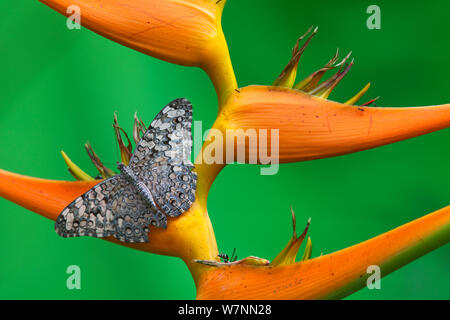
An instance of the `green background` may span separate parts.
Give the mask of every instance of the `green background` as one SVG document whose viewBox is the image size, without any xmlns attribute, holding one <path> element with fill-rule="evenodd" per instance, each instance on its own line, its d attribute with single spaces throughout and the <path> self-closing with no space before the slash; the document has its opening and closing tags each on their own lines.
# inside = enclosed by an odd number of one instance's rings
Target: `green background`
<svg viewBox="0 0 450 320">
<path fill-rule="evenodd" d="M 105 162 L 115 163 L 117 156 L 111 124 L 114 110 L 118 112 L 119 122 L 130 132 L 135 110 L 148 123 L 167 102 L 179 97 L 189 98 L 193 102 L 195 120 L 203 120 L 204 130 L 212 125 L 217 109 L 215 92 L 208 78 L 200 69 L 177 66 L 151 58 L 103 38 L 87 29 L 71 31 L 65 27 L 65 18 L 37 1 L 1 1 L 0 39 L 0 168 L 32 176 L 56 179 L 72 179 L 59 153 L 62 148 L 83 168 L 94 174 L 94 170 L 82 146 L 88 139 Z M 260 176 L 258 166 L 230 165 L 219 176 L 211 189 L 208 206 L 220 250 L 230 253 L 235 246 L 239 257 L 254 255 L 271 259 L 283 248 L 291 235 L 290 205 L 294 205 L 300 229 L 308 217 L 312 217 L 313 256 L 332 252 L 368 239 L 447 205 L 450 199 L 450 133 L 448 129 L 421 137 L 367 151 L 329 159 L 283 165 L 276 176 Z M 342 55 L 351 50 L 355 58 L 355 66 L 329 99 L 344 102 L 370 81 L 372 86 L 364 100 L 380 95 L 379 106 L 414 106 L 449 103 L 448 61 L 450 25 L 448 15 L 450 5 L 448 1 L 346 1 L 230 0 L 224 11 L 223 24 L 239 85 L 270 84 L 279 74 L 287 62 L 296 39 L 311 25 L 319 25 L 319 32 L 302 58 L 300 74 L 304 76 L 322 66 L 340 47 Z M 181 260 L 132 250 L 92 238 L 62 239 L 53 232 L 53 223 L 10 202 L 0 198 L 0 299 L 55 299 L 189 299 L 195 297 L 195 288 L 189 273 Z M 445 246 L 382 279 L 382 290 L 362 290 L 350 297 L 357 299 L 450 299 L 449 246 Z M 79 265 L 82 273 L 82 290 L 66 290 L 66 267 L 72 264 Z M 371 3 L 381 6 L 382 30 L 368 30 L 366 9 Z"/>
</svg>

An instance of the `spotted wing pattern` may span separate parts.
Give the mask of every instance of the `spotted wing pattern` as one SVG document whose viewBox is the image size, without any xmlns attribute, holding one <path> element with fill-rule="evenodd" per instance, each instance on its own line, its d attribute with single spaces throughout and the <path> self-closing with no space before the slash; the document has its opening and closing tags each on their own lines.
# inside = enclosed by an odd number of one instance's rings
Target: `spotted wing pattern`
<svg viewBox="0 0 450 320">
<path fill-rule="evenodd" d="M 191 128 L 192 124 L 192 105 L 188 100 L 181 98 L 173 101 L 164 108 L 155 118 L 138 144 L 130 161 L 130 167 L 137 175 L 139 179 L 145 183 L 152 193 L 158 205 L 166 215 L 173 217 L 178 216 L 190 208 L 195 199 L 197 176 L 193 169 L 193 165 L 190 160 L 192 144 Z"/>
<path fill-rule="evenodd" d="M 99 183 L 91 189 L 76 199 L 63 210 L 56 220 L 55 226 L 55 230 L 61 237 L 75 237 L 87 235 L 87 236 L 102 237 L 113 235 L 115 232 L 114 217 L 111 208 L 112 199 L 116 191 L 125 185 L 119 175 Z"/>
<path fill-rule="evenodd" d="M 55 224 L 55 230 L 61 237 L 76 237 L 83 236 L 102 237 L 113 236 L 124 242 L 148 242 L 149 224 L 160 227 L 166 227 L 167 222 L 166 217 L 160 214 L 155 210 L 148 207 L 140 195 L 136 191 L 132 185 L 128 184 L 124 177 L 119 174 L 102 182 L 101 182 L 67 206 L 58 217 Z"/>
<path fill-rule="evenodd" d="M 113 236 L 124 242 L 148 242 L 149 225 L 165 228 L 167 224 L 167 216 L 177 216 L 189 209 L 195 199 L 197 176 L 189 159 L 192 145 L 191 131 L 192 115 L 192 105 L 187 99 L 177 99 L 165 107 L 156 117 L 138 144 L 132 157 L 129 166 L 136 175 L 140 181 L 144 182 L 154 197 L 159 209 L 154 208 L 145 201 L 134 184 L 130 183 L 122 173 L 101 182 L 67 206 L 58 217 L 55 224 L 55 230 L 61 237 L 74 237 L 83 236 L 102 237 Z"/>
<path fill-rule="evenodd" d="M 111 204 L 111 209 L 115 218 L 116 233 L 113 235 L 120 240 L 126 242 L 149 242 L 148 236 L 150 224 L 157 227 L 167 228 L 167 218 L 154 208 L 150 207 L 136 190 L 134 186 L 129 183 L 121 188 L 115 196 Z"/>
</svg>

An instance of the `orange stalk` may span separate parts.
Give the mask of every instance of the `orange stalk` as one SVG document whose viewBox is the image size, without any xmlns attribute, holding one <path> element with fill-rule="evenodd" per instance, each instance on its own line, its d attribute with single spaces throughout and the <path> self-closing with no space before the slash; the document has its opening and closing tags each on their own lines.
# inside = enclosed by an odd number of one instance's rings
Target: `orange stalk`
<svg viewBox="0 0 450 320">
<path fill-rule="evenodd" d="M 381 276 L 385 276 L 404 265 L 445 244 L 450 241 L 450 205 L 444 208 L 369 240 L 337 252 L 302 262 L 280 267 L 255 267 L 243 265 L 236 265 L 224 267 L 207 267 L 210 269 L 203 273 L 198 283 L 197 299 L 335 299 L 342 298 L 364 287 L 368 278 L 367 267 L 373 265 L 379 266 L 381 270 Z"/>
<path fill-rule="evenodd" d="M 266 129 L 279 129 L 279 157 L 280 163 L 296 162 L 329 157 L 360 151 L 392 143 L 450 127 L 450 104 L 438 106 L 402 108 L 368 107 L 351 106 L 331 101 L 303 93 L 297 90 L 267 86 L 249 86 L 234 92 L 224 107 L 215 125 L 219 130 L 234 129 L 253 130 Z M 248 142 L 245 146 L 248 160 L 248 152 L 258 154 L 258 147 L 249 147 Z M 270 155 L 271 146 L 269 137 L 267 147 Z"/>
</svg>

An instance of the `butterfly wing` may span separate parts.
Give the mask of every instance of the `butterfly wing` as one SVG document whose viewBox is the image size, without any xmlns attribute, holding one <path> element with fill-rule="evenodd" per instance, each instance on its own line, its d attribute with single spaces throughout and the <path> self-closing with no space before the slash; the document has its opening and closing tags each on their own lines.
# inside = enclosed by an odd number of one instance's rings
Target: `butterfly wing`
<svg viewBox="0 0 450 320">
<path fill-rule="evenodd" d="M 115 190 L 119 188 L 123 184 L 120 176 L 115 176 L 98 184 L 69 204 L 61 213 L 56 220 L 55 225 L 55 230 L 61 237 L 76 237 L 80 236 L 107 237 L 115 233 L 114 217 L 110 208 L 110 203 Z"/>
<path fill-rule="evenodd" d="M 57 218 L 55 224 L 55 230 L 61 237 L 70 237 L 89 236 L 101 238 L 102 237 L 113 236 L 124 242 L 148 242 L 149 223 L 163 228 L 166 224 L 166 218 L 155 210 L 149 208 L 139 194 L 135 190 L 133 185 L 129 184 L 121 174 L 120 174 L 103 181 L 98 184 L 68 205 Z"/>
<path fill-rule="evenodd" d="M 139 142 L 130 161 L 130 166 L 138 176 L 140 180 L 144 182 L 153 194 L 156 202 L 166 215 L 174 217 L 180 215 L 190 208 L 195 199 L 197 176 L 193 169 L 194 167 L 190 160 L 192 145 L 191 129 L 192 125 L 192 104 L 185 98 L 172 101 L 157 115 Z"/>
<path fill-rule="evenodd" d="M 111 210 L 115 218 L 115 223 L 116 231 L 113 235 L 120 240 L 126 242 L 149 242 L 148 236 L 150 224 L 157 227 L 165 228 L 167 225 L 167 218 L 157 210 L 149 206 L 140 195 L 132 184 L 127 184 L 121 188 L 113 198 L 111 205 Z"/>
</svg>

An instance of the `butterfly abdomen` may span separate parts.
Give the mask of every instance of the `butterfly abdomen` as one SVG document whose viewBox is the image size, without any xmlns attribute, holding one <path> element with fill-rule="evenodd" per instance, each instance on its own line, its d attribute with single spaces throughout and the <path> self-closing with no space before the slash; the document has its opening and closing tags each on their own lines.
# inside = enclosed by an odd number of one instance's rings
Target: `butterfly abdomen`
<svg viewBox="0 0 450 320">
<path fill-rule="evenodd" d="M 143 182 L 138 179 L 136 175 L 131 168 L 122 164 L 119 164 L 118 168 L 124 176 L 128 182 L 134 186 L 138 192 L 143 198 L 146 203 L 151 207 L 157 209 L 158 209 L 153 196 L 148 188 Z"/>
</svg>

